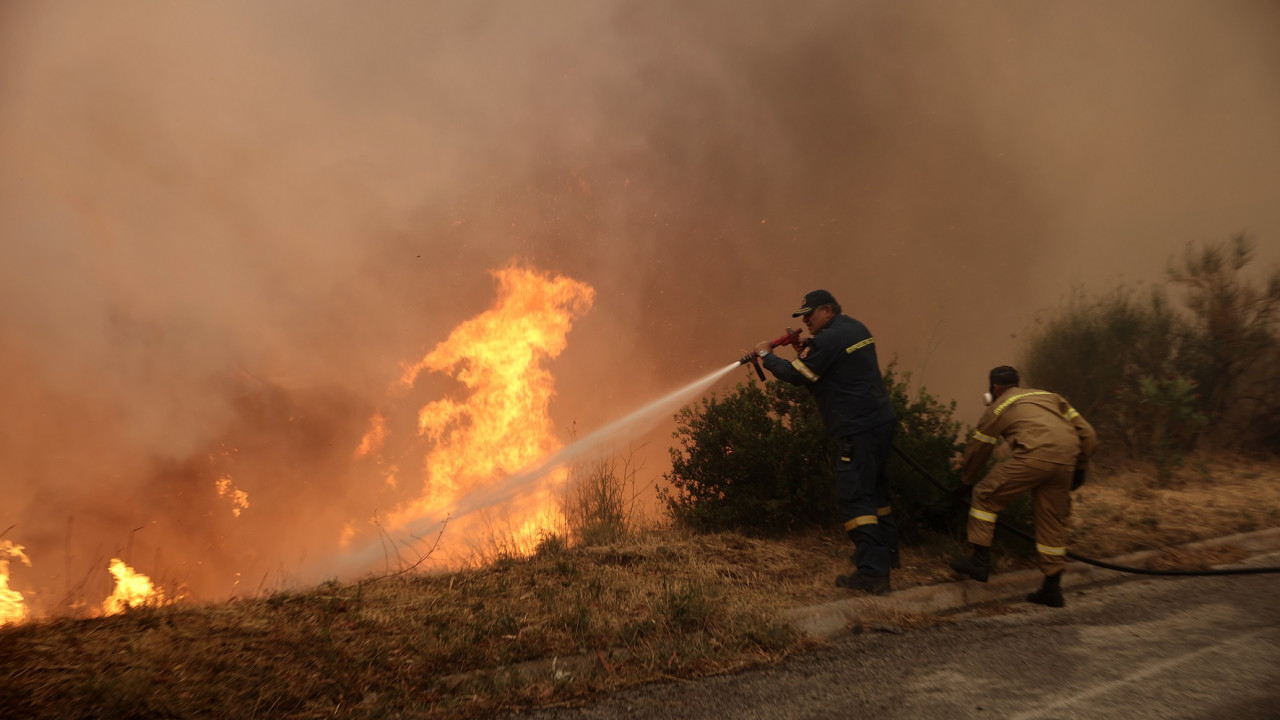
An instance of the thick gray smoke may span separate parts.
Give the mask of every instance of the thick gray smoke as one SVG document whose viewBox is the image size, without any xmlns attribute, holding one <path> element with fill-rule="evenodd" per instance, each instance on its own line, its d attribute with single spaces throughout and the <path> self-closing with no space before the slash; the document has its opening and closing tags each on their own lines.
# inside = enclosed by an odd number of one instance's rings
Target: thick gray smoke
<svg viewBox="0 0 1280 720">
<path fill-rule="evenodd" d="M 50 610 L 106 595 L 105 562 L 113 554 L 200 597 L 257 591 L 331 551 L 339 533 L 417 491 L 407 479 L 392 489 L 350 460 L 368 419 L 401 369 L 493 301 L 491 270 L 515 260 L 591 284 L 597 299 L 551 367 L 559 393 L 552 410 L 566 441 L 733 360 L 757 341 L 779 335 L 804 292 L 823 286 L 875 332 L 882 356 L 970 413 L 988 367 L 1012 361 L 1034 314 L 1079 285 L 1150 281 L 1185 243 L 1251 232 L 1265 264 L 1280 260 L 1280 5 L 1265 0 L 1141 3 L 910 2 L 323 2 L 2 4 L 0 16 L 0 532 L 26 548 L 33 567 L 14 567 L 12 585 Z M 251 503 L 238 518 L 214 481 L 226 476 Z M 454 386 L 439 377 L 416 388 L 423 402 Z M 650 468 L 665 462 L 664 447 L 653 447 Z"/>
</svg>

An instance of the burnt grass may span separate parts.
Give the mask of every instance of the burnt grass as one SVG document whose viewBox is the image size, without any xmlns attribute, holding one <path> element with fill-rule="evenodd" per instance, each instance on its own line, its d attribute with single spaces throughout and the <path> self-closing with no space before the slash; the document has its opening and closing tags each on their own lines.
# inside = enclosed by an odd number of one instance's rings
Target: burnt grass
<svg viewBox="0 0 1280 720">
<path fill-rule="evenodd" d="M 95 618 L 54 618 L 0 628 L 0 716 L 7 718 L 145 718 L 482 717 L 498 711 L 586 701 L 597 694 L 647 682 L 696 678 L 775 662 L 820 643 L 793 630 L 779 619 L 782 610 L 846 597 L 831 581 L 849 568 L 849 543 L 835 530 L 766 541 L 733 533 L 698 535 L 665 528 L 637 533 L 608 545 L 575 548 L 551 541 L 529 558 L 502 557 L 482 567 L 447 572 L 388 576 L 214 604 L 183 603 L 130 609 L 119 615 Z M 1280 525 L 1280 474 L 1277 464 L 1204 464 L 1180 474 L 1175 487 L 1152 487 L 1144 471 L 1120 468 L 1077 492 L 1072 550 L 1096 557 Z M 952 580 L 945 561 L 964 545 L 946 538 L 906 548 L 895 589 Z M 901 616 L 875 620 L 911 628 L 939 620 Z M 1178 564 L 1204 565 L 1224 558 L 1173 554 Z M 1007 557 L 1000 568 L 1031 567 L 1029 556 Z"/>
</svg>

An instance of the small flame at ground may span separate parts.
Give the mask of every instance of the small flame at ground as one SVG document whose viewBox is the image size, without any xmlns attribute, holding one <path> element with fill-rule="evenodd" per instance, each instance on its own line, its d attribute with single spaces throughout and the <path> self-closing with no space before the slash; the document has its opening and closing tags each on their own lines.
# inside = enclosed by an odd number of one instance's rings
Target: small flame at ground
<svg viewBox="0 0 1280 720">
<path fill-rule="evenodd" d="M 163 604 L 165 600 L 163 593 L 154 587 L 149 577 L 135 571 L 119 559 L 113 558 L 108 569 L 115 579 L 115 588 L 111 596 L 103 601 L 103 612 L 109 615 L 123 612 L 131 607 Z"/>
<path fill-rule="evenodd" d="M 22 594 L 9 588 L 9 563 L 11 559 L 16 559 L 21 561 L 29 567 L 31 563 L 23 551 L 25 547 L 6 541 L 0 541 L 0 625 L 23 622 L 27 617 L 27 611 Z"/>
</svg>

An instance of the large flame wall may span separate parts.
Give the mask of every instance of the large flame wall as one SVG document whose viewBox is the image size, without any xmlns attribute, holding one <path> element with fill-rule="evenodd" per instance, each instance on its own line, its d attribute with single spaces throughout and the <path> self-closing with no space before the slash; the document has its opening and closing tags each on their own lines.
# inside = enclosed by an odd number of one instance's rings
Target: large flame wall
<svg viewBox="0 0 1280 720">
<path fill-rule="evenodd" d="M 457 379 L 464 388 L 465 397 L 451 396 L 429 402 L 418 413 L 418 432 L 432 444 L 422 467 L 410 470 L 426 474 L 420 495 L 400 506 L 390 517 L 391 526 L 397 529 L 421 517 L 447 517 L 458 499 L 480 487 L 534 465 L 560 447 L 550 414 L 550 403 L 555 393 L 554 380 L 546 362 L 563 352 L 574 319 L 589 308 L 595 295 L 591 286 L 568 278 L 545 276 L 534 269 L 511 266 L 495 272 L 499 295 L 492 308 L 459 325 L 439 345 L 405 372 L 401 383 L 412 386 L 422 371 L 445 373 Z M 501 507 L 504 518 L 512 526 L 517 546 L 526 548 L 540 530 L 555 531 L 555 495 L 545 492 L 523 507 Z M 456 526 L 453 534 L 473 535 Z"/>
</svg>

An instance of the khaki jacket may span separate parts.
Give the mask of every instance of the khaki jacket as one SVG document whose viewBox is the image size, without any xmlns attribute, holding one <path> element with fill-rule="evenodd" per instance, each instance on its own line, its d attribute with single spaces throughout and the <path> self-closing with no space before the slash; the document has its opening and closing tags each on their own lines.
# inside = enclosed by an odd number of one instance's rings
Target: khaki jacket
<svg viewBox="0 0 1280 720">
<path fill-rule="evenodd" d="M 1096 448 L 1097 438 L 1093 427 L 1062 397 L 1052 392 L 1018 387 L 1007 389 L 988 406 L 966 447 L 961 471 L 963 481 L 970 485 L 985 466 L 995 447 L 1001 439 L 1008 441 L 1014 456 L 1034 466 L 1050 469 L 1056 464 L 1083 468 Z"/>
</svg>

